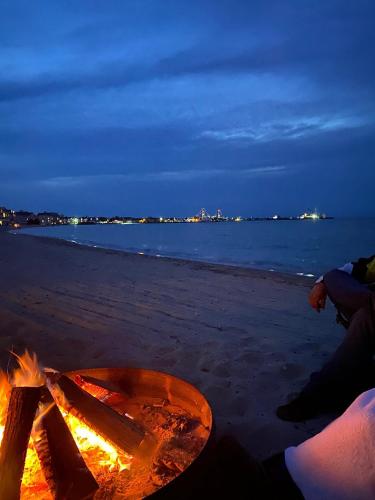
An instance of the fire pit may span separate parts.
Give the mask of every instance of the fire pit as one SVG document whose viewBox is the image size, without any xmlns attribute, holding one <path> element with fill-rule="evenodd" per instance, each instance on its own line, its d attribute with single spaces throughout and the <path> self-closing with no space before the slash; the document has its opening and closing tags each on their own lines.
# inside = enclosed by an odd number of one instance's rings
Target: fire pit
<svg viewBox="0 0 375 500">
<path fill-rule="evenodd" d="M 114 498 L 135 499 L 150 496 L 154 498 L 182 498 L 189 489 L 189 484 L 205 455 L 212 432 L 212 413 L 207 401 L 195 387 L 185 381 L 161 372 L 132 368 L 103 368 L 76 371 L 63 374 L 47 372 L 46 384 L 38 387 L 14 387 L 7 391 L 8 407 L 4 435 L 1 447 L 0 465 L 9 459 L 3 455 L 19 454 L 22 444 L 14 439 L 18 429 L 12 427 L 22 424 L 22 428 L 32 425 L 31 438 L 28 445 L 25 467 L 22 471 L 21 499 L 45 500 L 55 498 L 83 499 L 90 498 L 101 500 Z M 6 478 L 0 471 L 0 491 Z M 26 399 L 19 395 L 23 389 L 29 389 Z M 13 436 L 9 440 L 9 427 Z M 17 457 L 12 456 L 12 460 L 17 462 Z"/>
</svg>

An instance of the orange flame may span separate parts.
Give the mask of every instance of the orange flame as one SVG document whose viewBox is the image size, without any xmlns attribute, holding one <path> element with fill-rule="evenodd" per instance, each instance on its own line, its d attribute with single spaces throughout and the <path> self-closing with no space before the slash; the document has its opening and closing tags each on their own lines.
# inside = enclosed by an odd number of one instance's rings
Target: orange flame
<svg viewBox="0 0 375 500">
<path fill-rule="evenodd" d="M 46 378 L 40 367 L 35 353 L 30 354 L 26 349 L 22 356 L 12 353 L 17 359 L 19 365 L 18 369 L 14 370 L 12 378 L 12 385 L 16 387 L 39 387 L 44 385 Z"/>
<path fill-rule="evenodd" d="M 129 469 L 132 457 L 124 452 L 120 453 L 115 447 L 98 434 L 91 429 L 84 423 L 74 416 L 65 412 L 60 408 L 62 413 L 76 443 L 88 467 L 92 470 L 99 465 L 105 468 L 109 471 Z"/>
<path fill-rule="evenodd" d="M 120 471 L 130 468 L 132 456 L 118 450 L 79 419 L 66 412 L 58 406 L 87 465 L 95 475 L 104 469 L 108 471 Z M 46 384 L 46 377 L 39 364 L 35 353 L 30 353 L 26 350 L 22 356 L 12 353 L 17 358 L 18 366 L 9 378 L 5 373 L 0 370 L 0 446 L 2 440 L 9 396 L 12 387 L 38 387 Z M 37 416 L 34 422 L 32 437 L 28 447 L 21 489 L 21 499 L 39 498 L 38 500 L 52 498 L 48 491 L 33 442 L 40 438 L 40 424 L 43 418 L 52 406 L 40 403 Z"/>
<path fill-rule="evenodd" d="M 3 371 L 0 371 L 0 425 L 4 425 L 6 417 L 7 405 L 9 394 L 11 387 L 8 377 Z"/>
<path fill-rule="evenodd" d="M 7 375 L 2 371 L 0 371 L 0 443 L 1 443 L 3 435 L 6 417 L 8 402 L 9 395 L 11 388 Z"/>
<path fill-rule="evenodd" d="M 89 468 L 90 468 L 90 462 L 97 463 L 111 471 L 116 470 L 120 471 L 129 468 L 132 456 L 124 452 L 121 452 L 78 418 L 69 412 L 70 404 L 66 399 L 64 393 L 55 385 L 51 384 L 47 381 L 50 390 L 62 414 L 81 453 Z"/>
<path fill-rule="evenodd" d="M 35 353 L 31 354 L 26 350 L 24 354 L 20 356 L 14 353 L 12 353 L 17 359 L 18 365 L 9 378 L 4 372 L 0 372 L 0 443 L 2 441 L 10 392 L 12 387 L 38 387 L 44 385 L 45 381 L 45 377 L 40 367 Z M 30 440 L 27 452 L 21 490 L 24 491 L 25 487 L 29 490 L 39 484 L 43 484 L 43 477 L 36 452 Z M 31 498 L 31 494 L 22 495 L 23 498 Z"/>
</svg>

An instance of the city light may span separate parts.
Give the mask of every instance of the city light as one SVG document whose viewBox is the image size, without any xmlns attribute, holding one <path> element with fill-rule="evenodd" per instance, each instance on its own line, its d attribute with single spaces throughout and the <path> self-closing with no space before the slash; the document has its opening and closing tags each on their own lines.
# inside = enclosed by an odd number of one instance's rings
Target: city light
<svg viewBox="0 0 375 500">
<path fill-rule="evenodd" d="M 47 226 L 68 225 L 116 224 L 120 225 L 131 224 L 153 224 L 157 223 L 161 224 L 170 223 L 215 223 L 261 221 L 309 220 L 333 219 L 323 214 L 319 214 L 316 210 L 312 212 L 305 212 L 301 215 L 297 216 L 284 216 L 276 214 L 272 216 L 258 217 L 227 216 L 223 214 L 222 209 L 218 208 L 212 216 L 205 208 L 201 208 L 196 215 L 184 217 L 135 217 L 117 216 L 113 217 L 97 216 L 67 216 L 53 212 L 42 212 L 37 214 L 27 211 L 13 211 L 0 206 L 0 226 L 4 227 L 19 228 L 26 226 Z"/>
</svg>

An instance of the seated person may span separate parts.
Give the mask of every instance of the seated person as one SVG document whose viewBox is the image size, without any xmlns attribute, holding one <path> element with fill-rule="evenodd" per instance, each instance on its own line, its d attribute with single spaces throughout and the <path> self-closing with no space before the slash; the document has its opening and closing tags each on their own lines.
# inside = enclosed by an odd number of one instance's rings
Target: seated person
<svg viewBox="0 0 375 500">
<path fill-rule="evenodd" d="M 331 358 L 319 372 L 312 374 L 309 382 L 302 390 L 299 396 L 288 404 L 281 406 L 277 409 L 277 416 L 284 420 L 299 421 L 311 418 L 323 412 L 345 408 L 357 395 L 375 385 L 375 375 L 373 357 L 375 353 L 375 294 L 373 287 L 375 280 L 375 255 L 345 265 L 341 268 L 333 270 L 318 279 L 311 291 L 309 299 L 311 306 L 318 312 L 325 307 L 327 295 L 337 308 L 340 321 L 347 327 L 348 331 L 343 341 Z"/>
</svg>

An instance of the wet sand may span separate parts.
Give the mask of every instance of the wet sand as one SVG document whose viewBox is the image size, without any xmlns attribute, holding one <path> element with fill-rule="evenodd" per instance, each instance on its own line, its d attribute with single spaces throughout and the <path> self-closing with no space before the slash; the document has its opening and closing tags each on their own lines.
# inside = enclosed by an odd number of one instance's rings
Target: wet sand
<svg viewBox="0 0 375 500">
<path fill-rule="evenodd" d="M 10 360 L 8 350 L 19 352 L 26 347 L 36 351 L 43 364 L 62 370 L 86 367 L 131 366 L 161 370 L 183 378 L 196 385 L 208 399 L 214 412 L 217 435 L 234 434 L 255 457 L 264 458 L 290 445 L 299 443 L 322 429 L 330 419 L 329 415 L 301 424 L 281 422 L 275 415 L 275 408 L 301 387 L 312 371 L 316 370 L 342 339 L 343 330 L 336 325 L 332 306 L 319 315 L 308 308 L 307 297 L 312 281 L 308 278 L 234 267 L 136 255 L 82 246 L 58 240 L 0 232 L 0 364 L 5 369 Z"/>
</svg>

